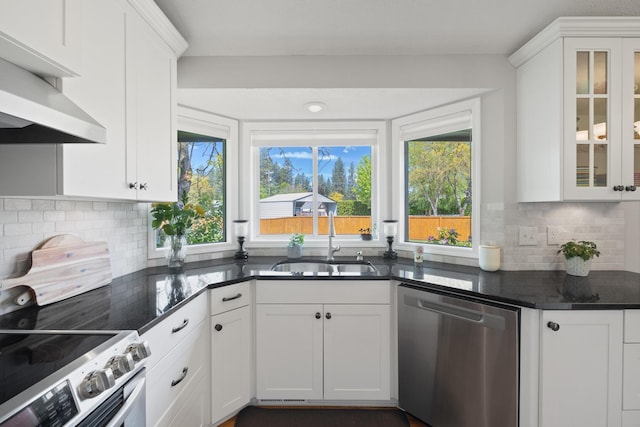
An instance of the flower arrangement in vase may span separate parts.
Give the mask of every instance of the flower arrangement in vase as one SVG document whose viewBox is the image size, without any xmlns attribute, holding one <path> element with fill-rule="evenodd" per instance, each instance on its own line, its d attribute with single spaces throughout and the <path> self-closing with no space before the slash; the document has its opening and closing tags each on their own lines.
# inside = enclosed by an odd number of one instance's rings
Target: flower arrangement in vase
<svg viewBox="0 0 640 427">
<path fill-rule="evenodd" d="M 152 204 L 151 214 L 153 218 L 152 223 L 152 228 L 162 231 L 166 237 L 165 245 L 168 249 L 167 258 L 169 269 L 179 269 L 183 267 L 186 257 L 186 251 L 187 247 L 186 234 L 190 228 L 195 218 L 203 216 L 204 212 L 202 208 L 188 203 L 187 193 L 183 192 L 180 201 L 171 203 L 156 203 Z"/>
</svg>

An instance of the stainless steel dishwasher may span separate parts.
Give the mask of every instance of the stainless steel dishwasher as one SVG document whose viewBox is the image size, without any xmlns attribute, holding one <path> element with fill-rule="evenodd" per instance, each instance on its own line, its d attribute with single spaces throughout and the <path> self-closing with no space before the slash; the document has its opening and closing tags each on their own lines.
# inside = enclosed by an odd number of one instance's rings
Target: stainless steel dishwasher
<svg viewBox="0 0 640 427">
<path fill-rule="evenodd" d="M 399 393 L 399 404 L 402 409 L 433 427 L 518 427 L 519 329 L 519 308 L 479 302 L 428 291 L 404 284 L 398 287 Z"/>
</svg>

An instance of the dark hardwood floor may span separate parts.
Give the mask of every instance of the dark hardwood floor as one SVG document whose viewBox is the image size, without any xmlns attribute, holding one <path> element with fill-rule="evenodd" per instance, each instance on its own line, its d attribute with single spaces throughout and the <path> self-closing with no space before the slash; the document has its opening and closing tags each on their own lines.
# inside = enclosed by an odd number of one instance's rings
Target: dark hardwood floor
<svg viewBox="0 0 640 427">
<path fill-rule="evenodd" d="M 428 427 L 427 425 L 416 419 L 408 415 L 409 423 L 410 427 Z M 234 417 L 219 425 L 219 427 L 235 427 L 235 425 L 236 417 Z M 264 426 L 267 427 L 269 426 Z"/>
</svg>

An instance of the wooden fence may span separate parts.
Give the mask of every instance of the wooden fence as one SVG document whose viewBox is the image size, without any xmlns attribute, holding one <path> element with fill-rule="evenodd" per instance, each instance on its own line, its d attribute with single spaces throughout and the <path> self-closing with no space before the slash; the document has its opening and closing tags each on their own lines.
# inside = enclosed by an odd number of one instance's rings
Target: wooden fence
<svg viewBox="0 0 640 427">
<path fill-rule="evenodd" d="M 409 216 L 409 240 L 414 241 L 427 240 L 429 236 L 438 237 L 438 227 L 451 229 L 455 229 L 459 234 L 459 241 L 468 241 L 471 231 L 471 216 Z M 313 218 L 308 216 L 299 216 L 295 217 L 288 217 L 260 219 L 260 234 L 284 234 L 301 233 L 306 235 L 313 234 Z M 336 233 L 340 235 L 359 234 L 360 228 L 371 228 L 371 216 L 335 216 Z M 318 234 L 328 234 L 328 217 L 318 217 Z"/>
</svg>

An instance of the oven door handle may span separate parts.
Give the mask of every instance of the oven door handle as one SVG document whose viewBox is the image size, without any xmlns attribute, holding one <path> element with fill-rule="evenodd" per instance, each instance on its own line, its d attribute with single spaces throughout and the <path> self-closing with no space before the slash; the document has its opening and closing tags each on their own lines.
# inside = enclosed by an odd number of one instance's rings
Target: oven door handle
<svg viewBox="0 0 640 427">
<path fill-rule="evenodd" d="M 130 394 L 127 399 L 125 403 L 117 414 L 115 414 L 106 427 L 117 427 L 122 426 L 131 411 L 136 403 L 138 403 L 138 399 L 141 397 L 145 390 L 145 385 L 146 379 L 142 377 L 134 389 Z"/>
</svg>

